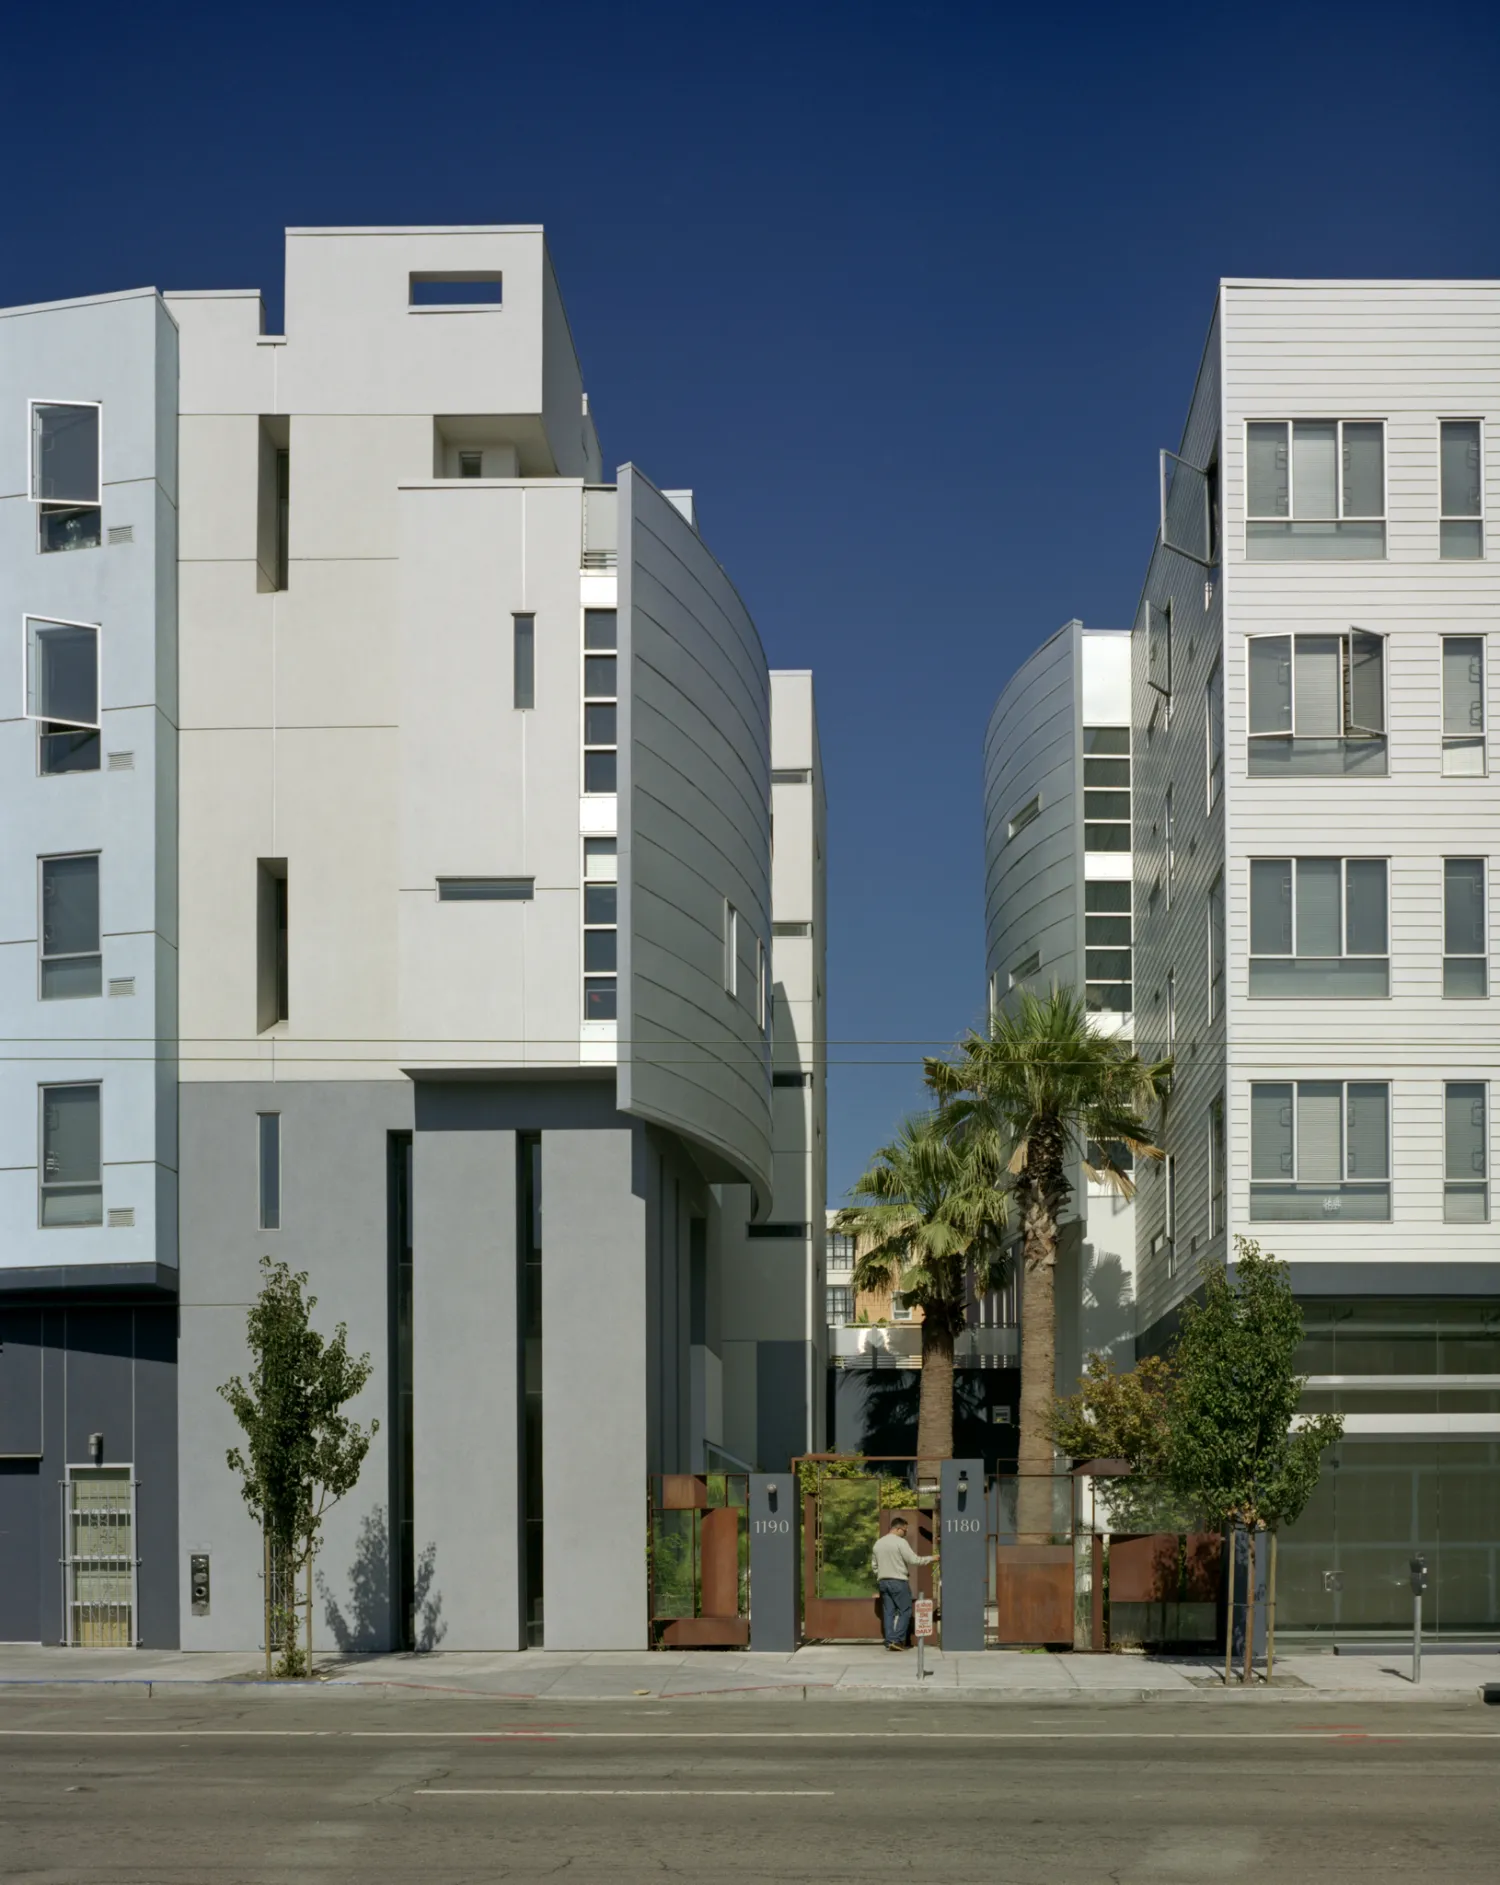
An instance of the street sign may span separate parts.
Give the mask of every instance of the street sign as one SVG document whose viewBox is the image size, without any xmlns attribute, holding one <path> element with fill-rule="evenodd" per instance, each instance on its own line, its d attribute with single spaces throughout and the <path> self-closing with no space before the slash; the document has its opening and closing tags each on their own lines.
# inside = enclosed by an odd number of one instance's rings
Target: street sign
<svg viewBox="0 0 1500 1885">
<path fill-rule="evenodd" d="M 931 1638 L 934 1634 L 934 1603 L 932 1599 L 918 1598 L 913 1605 L 914 1631 L 916 1638 Z"/>
</svg>

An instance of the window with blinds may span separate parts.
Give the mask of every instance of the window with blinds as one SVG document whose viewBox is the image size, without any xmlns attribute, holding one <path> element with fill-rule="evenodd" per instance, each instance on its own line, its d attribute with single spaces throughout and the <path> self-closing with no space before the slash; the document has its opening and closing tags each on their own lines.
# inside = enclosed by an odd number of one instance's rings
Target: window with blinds
<svg viewBox="0 0 1500 1885">
<path fill-rule="evenodd" d="M 1246 555 L 1249 560 L 1383 559 L 1385 552 L 1384 421 L 1305 420 L 1248 422 L 1246 436 Z"/>
<path fill-rule="evenodd" d="M 1292 1082 L 1255 1082 L 1251 1088 L 1251 1221 L 1318 1221 L 1336 1218 L 1381 1222 L 1390 1218 L 1389 1083 L 1316 1080 Z"/>
<path fill-rule="evenodd" d="M 1383 998 L 1389 994 L 1388 867 L 1386 859 L 1336 858 L 1254 859 L 1250 865 L 1251 944 L 1248 994 L 1253 998 Z"/>
<path fill-rule="evenodd" d="M 1484 644 L 1483 637 L 1443 637 L 1441 659 L 1442 699 L 1442 769 L 1445 776 L 1478 777 L 1486 773 Z"/>
<path fill-rule="evenodd" d="M 1487 905 L 1484 858 L 1445 858 L 1444 863 L 1444 946 L 1442 987 L 1444 999 L 1481 999 L 1487 996 Z"/>
<path fill-rule="evenodd" d="M 1356 629 L 1340 634 L 1253 636 L 1248 641 L 1249 744 L 1248 765 L 1250 776 L 1323 776 L 1345 774 L 1383 775 L 1387 771 L 1385 638 Z"/>
<path fill-rule="evenodd" d="M 1451 1223 L 1483 1223 L 1488 1221 L 1487 1172 L 1487 1096 L 1484 1082 L 1448 1082 L 1444 1094 L 1444 1219 Z"/>
</svg>

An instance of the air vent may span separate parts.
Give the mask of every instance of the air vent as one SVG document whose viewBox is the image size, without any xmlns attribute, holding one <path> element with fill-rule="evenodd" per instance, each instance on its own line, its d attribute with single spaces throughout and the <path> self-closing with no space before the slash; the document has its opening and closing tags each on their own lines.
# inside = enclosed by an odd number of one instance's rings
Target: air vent
<svg viewBox="0 0 1500 1885">
<path fill-rule="evenodd" d="M 108 979 L 108 993 L 110 997 L 121 997 L 134 996 L 136 991 L 136 980 L 134 976 Z"/>
<path fill-rule="evenodd" d="M 534 878 L 469 878 L 441 878 L 437 880 L 437 892 L 439 901 L 493 901 L 532 900 L 534 893 Z"/>
<path fill-rule="evenodd" d="M 133 771 L 135 767 L 135 755 L 133 751 L 111 752 L 107 754 L 107 768 L 111 771 Z"/>
<path fill-rule="evenodd" d="M 112 1207 L 107 1212 L 107 1228 L 130 1228 L 135 1226 L 135 1211 L 133 1207 Z"/>
<path fill-rule="evenodd" d="M 133 525 L 127 525 L 109 526 L 107 533 L 107 540 L 110 545 L 130 543 L 134 541 Z"/>
<path fill-rule="evenodd" d="M 812 923 L 805 921 L 773 921 L 772 928 L 773 937 L 810 937 L 812 933 Z"/>
</svg>

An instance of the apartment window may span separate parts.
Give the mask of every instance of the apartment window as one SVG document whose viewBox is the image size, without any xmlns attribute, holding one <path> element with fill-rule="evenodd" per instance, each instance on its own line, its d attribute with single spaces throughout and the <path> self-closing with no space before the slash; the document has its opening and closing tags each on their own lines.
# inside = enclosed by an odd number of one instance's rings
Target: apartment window
<svg viewBox="0 0 1500 1885">
<path fill-rule="evenodd" d="M 1170 700 L 1173 678 L 1173 617 L 1171 599 L 1163 606 L 1147 601 L 1147 621 L 1148 683 L 1155 691 Z"/>
<path fill-rule="evenodd" d="M 1479 1082 L 1448 1082 L 1444 1089 L 1444 1155 L 1445 1159 L 1444 1220 L 1451 1223 L 1482 1223 L 1488 1221 L 1487 1175 L 1487 1115 L 1485 1083 Z"/>
<path fill-rule="evenodd" d="M 1442 771 L 1447 776 L 1481 776 L 1486 772 L 1484 642 L 1482 637 L 1444 637 L 1442 641 Z"/>
<path fill-rule="evenodd" d="M 43 1086 L 40 1090 L 41 1113 L 40 1182 L 40 1225 L 44 1228 L 94 1227 L 103 1223 L 101 1143 L 101 1086 L 97 1083 Z"/>
<path fill-rule="evenodd" d="M 771 770 L 771 781 L 773 785 L 787 785 L 810 784 L 812 776 L 810 768 L 782 768 Z"/>
<path fill-rule="evenodd" d="M 1444 860 L 1444 930 L 1443 995 L 1444 999 L 1478 999 L 1487 996 L 1487 908 L 1484 858 L 1448 858 Z"/>
<path fill-rule="evenodd" d="M 1163 1162 L 1165 1185 L 1165 1212 L 1164 1227 L 1168 1260 L 1168 1275 L 1174 1274 L 1175 1262 L 1177 1202 L 1177 1156 L 1168 1154 Z"/>
<path fill-rule="evenodd" d="M 616 839 L 585 839 L 583 897 L 583 1016 L 586 1021 L 615 1021 L 617 1017 L 618 871 Z"/>
<path fill-rule="evenodd" d="M 1176 1011 L 1175 984 L 1175 971 L 1169 970 L 1166 977 L 1166 1049 L 1168 1057 L 1174 1056 L 1176 1044 L 1175 1035 Z"/>
<path fill-rule="evenodd" d="M 38 506 L 38 548 L 44 553 L 96 547 L 101 543 L 101 407 L 95 403 L 68 403 L 31 400 L 31 467 L 30 500 Z"/>
<path fill-rule="evenodd" d="M 898 1292 L 892 1296 L 891 1305 L 891 1319 L 893 1323 L 908 1323 L 912 1321 L 912 1309 L 903 1296 Z"/>
<path fill-rule="evenodd" d="M 1039 816 L 1042 804 L 1040 795 L 1036 795 L 1018 810 L 1008 822 L 1007 831 L 1007 839 L 1013 839 L 1027 826 Z"/>
<path fill-rule="evenodd" d="M 852 1323 L 854 1316 L 854 1293 L 848 1286 L 832 1285 L 826 1287 L 826 1320 L 831 1327 L 840 1327 Z"/>
<path fill-rule="evenodd" d="M 1223 875 L 1216 875 L 1207 892 L 1208 963 L 1209 973 L 1209 1019 L 1215 1019 L 1224 1012 L 1225 966 L 1225 919 Z"/>
<path fill-rule="evenodd" d="M 287 415 L 262 415 L 259 421 L 257 448 L 257 497 L 256 530 L 257 589 L 264 594 L 288 589 L 289 564 L 290 430 Z"/>
<path fill-rule="evenodd" d="M 480 479 L 483 475 L 483 453 L 481 449 L 460 449 L 457 454 L 458 464 L 458 474 L 460 479 Z"/>
<path fill-rule="evenodd" d="M 1222 794 L 1224 763 L 1224 713 L 1222 664 L 1216 660 L 1209 677 L 1206 692 L 1207 807 L 1211 810 Z"/>
<path fill-rule="evenodd" d="M 1210 1103 L 1208 1125 L 1209 1212 L 1209 1237 L 1221 1235 L 1226 1228 L 1225 1205 L 1225 1181 L 1226 1175 L 1224 1097 L 1220 1095 Z"/>
<path fill-rule="evenodd" d="M 855 1259 L 855 1238 L 851 1233 L 829 1232 L 826 1237 L 825 1254 L 827 1266 L 830 1271 L 851 1270 Z"/>
<path fill-rule="evenodd" d="M 1132 944 L 1131 883 L 1127 880 L 1085 880 L 1085 993 L 1088 1010 L 1096 1012 L 1130 1013 L 1132 1006 Z"/>
<path fill-rule="evenodd" d="M 409 307 L 460 308 L 502 305 L 502 275 L 493 271 L 451 271 L 444 273 L 412 270 L 409 275 Z"/>
<path fill-rule="evenodd" d="M 812 934 L 812 925 L 810 921 L 800 920 L 773 921 L 772 928 L 773 937 L 789 937 L 810 938 Z"/>
<path fill-rule="evenodd" d="M 1389 1087 L 1388 1083 L 1319 1081 L 1253 1083 L 1251 1089 L 1251 1219 L 1315 1221 L 1339 1217 L 1361 1221 L 1384 1221 L 1390 1218 Z"/>
<path fill-rule="evenodd" d="M 1248 423 L 1246 479 L 1247 497 L 1246 555 L 1253 560 L 1384 557 L 1385 552 L 1384 421 L 1305 420 Z"/>
<path fill-rule="evenodd" d="M 614 793 L 617 789 L 617 612 L 613 610 L 585 610 L 584 657 L 584 793 Z"/>
<path fill-rule="evenodd" d="M 1288 858 L 1251 860 L 1249 995 L 1264 998 L 1381 998 L 1389 994 L 1388 867 L 1385 859 Z"/>
<path fill-rule="evenodd" d="M 257 861 L 257 1028 L 262 1032 L 289 1019 L 288 883 L 286 859 L 262 859 Z"/>
<path fill-rule="evenodd" d="M 535 708 L 535 614 L 513 614 L 513 707 L 517 710 L 529 710 Z"/>
<path fill-rule="evenodd" d="M 1381 774 L 1386 772 L 1385 639 L 1354 629 L 1342 634 L 1257 636 L 1249 639 L 1249 771 L 1251 776 Z"/>
<path fill-rule="evenodd" d="M 100 635 L 98 626 L 26 616 L 24 620 L 25 717 L 38 723 L 40 772 L 45 775 L 100 769 Z"/>
<path fill-rule="evenodd" d="M 1483 555 L 1482 427 L 1479 419 L 1442 421 L 1440 428 L 1440 463 L 1441 483 L 1440 554 L 1443 559 L 1474 559 Z"/>
<path fill-rule="evenodd" d="M 813 1085 L 813 1077 L 811 1073 L 803 1072 L 777 1071 L 772 1074 L 772 1088 L 789 1088 L 808 1089 Z"/>
<path fill-rule="evenodd" d="M 1013 989 L 1020 984 L 1037 973 L 1040 966 L 1040 955 L 1038 951 L 1033 951 L 1025 957 L 1017 961 L 1008 973 L 1009 988 Z"/>
<path fill-rule="evenodd" d="M 1208 468 L 1202 469 L 1164 449 L 1160 455 L 1160 530 L 1162 543 L 1211 568 L 1218 562 L 1219 486 L 1218 450 L 1216 442 Z"/>
<path fill-rule="evenodd" d="M 1172 788 L 1168 786 L 1163 805 L 1163 829 L 1165 856 L 1165 907 L 1170 910 L 1172 902 L 1175 872 L 1175 819 L 1174 794 Z"/>
<path fill-rule="evenodd" d="M 1085 850 L 1099 852 L 1128 852 L 1131 847 L 1131 793 L 1130 728 L 1123 726 L 1083 728 Z"/>
<path fill-rule="evenodd" d="M 278 1230 L 281 1226 L 281 1119 L 278 1112 L 257 1114 L 258 1141 L 259 1227 L 263 1230 Z"/>
<path fill-rule="evenodd" d="M 446 902 L 531 901 L 534 897 L 534 877 L 456 877 L 437 879 L 437 900 Z"/>
<path fill-rule="evenodd" d="M 103 990 L 100 918 L 99 855 L 94 853 L 40 859 L 41 942 L 39 984 L 40 999 L 49 1000 L 99 996 Z"/>
<path fill-rule="evenodd" d="M 765 944 L 757 937 L 756 949 L 757 1022 L 763 1033 L 767 1029 L 769 1014 L 769 997 Z"/>
<path fill-rule="evenodd" d="M 732 997 L 736 996 L 738 987 L 738 940 L 739 918 L 737 911 L 727 898 L 723 901 L 723 948 L 722 979 L 725 992 Z"/>
</svg>

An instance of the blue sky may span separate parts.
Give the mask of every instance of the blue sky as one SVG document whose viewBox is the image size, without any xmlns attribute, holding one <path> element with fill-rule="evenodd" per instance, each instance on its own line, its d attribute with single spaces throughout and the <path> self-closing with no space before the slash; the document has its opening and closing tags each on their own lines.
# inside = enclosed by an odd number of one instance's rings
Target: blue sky
<svg viewBox="0 0 1500 1885">
<path fill-rule="evenodd" d="M 772 663 L 816 670 L 830 806 L 830 1188 L 835 1199 L 920 1093 L 919 1060 L 979 1017 L 983 1001 L 981 736 L 992 700 L 1020 658 L 1073 614 L 1098 627 L 1129 624 L 1154 527 L 1156 447 L 1175 442 L 1220 275 L 1500 275 L 1500 11 L 1492 5 L 1059 7 L 505 4 L 159 7 L 125 14 L 81 0 L 67 11 L 67 67 L 56 65 L 56 16 L 35 8 L 8 16 L 1 128 L 12 178 L 0 246 L 0 306 L 137 285 L 264 288 L 279 321 L 282 227 L 295 224 L 540 221 L 547 227 L 607 456 L 698 492 L 701 527 L 755 612 Z"/>
</svg>

